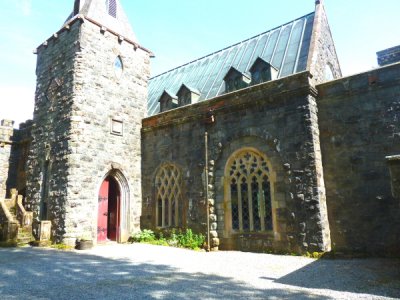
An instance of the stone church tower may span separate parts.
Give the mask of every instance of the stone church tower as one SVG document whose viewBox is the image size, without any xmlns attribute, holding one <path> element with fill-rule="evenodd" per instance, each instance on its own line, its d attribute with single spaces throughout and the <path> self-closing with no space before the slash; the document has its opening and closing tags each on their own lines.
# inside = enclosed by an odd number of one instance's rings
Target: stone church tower
<svg viewBox="0 0 400 300">
<path fill-rule="evenodd" d="M 146 114 L 147 88 L 151 52 L 140 46 L 118 0 L 75 0 L 73 12 L 61 29 L 37 48 L 37 83 L 34 114 L 33 139 L 28 161 L 27 198 L 36 220 L 51 220 L 53 238 L 57 241 L 73 245 L 78 238 L 89 238 L 99 242 L 110 240 L 122 242 L 127 240 L 131 232 L 139 228 L 141 209 L 141 150 L 140 137 L 141 121 Z"/>
</svg>

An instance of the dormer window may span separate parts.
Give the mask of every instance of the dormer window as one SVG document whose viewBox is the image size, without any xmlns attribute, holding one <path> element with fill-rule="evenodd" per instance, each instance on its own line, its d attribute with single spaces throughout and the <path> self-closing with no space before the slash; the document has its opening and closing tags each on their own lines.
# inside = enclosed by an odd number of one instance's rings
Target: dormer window
<svg viewBox="0 0 400 300">
<path fill-rule="evenodd" d="M 231 67 L 224 78 L 225 84 L 225 91 L 226 93 L 241 89 L 247 87 L 250 82 L 250 77 L 233 67 Z"/>
<path fill-rule="evenodd" d="M 109 15 L 115 18 L 117 17 L 117 5 L 116 0 L 106 0 L 106 8 Z"/>
<path fill-rule="evenodd" d="M 278 74 L 278 70 L 270 64 L 264 60 L 262 58 L 258 57 L 253 64 L 249 71 L 250 71 L 251 75 L 251 85 L 259 84 L 260 83 L 270 81 L 276 79 Z"/>
<path fill-rule="evenodd" d="M 160 107 L 160 112 L 164 112 L 175 108 L 178 107 L 178 98 L 172 93 L 166 90 L 165 90 L 159 99 Z"/>
<path fill-rule="evenodd" d="M 178 92 L 177 91 L 178 102 L 179 106 L 183 106 L 191 104 L 197 103 L 200 97 L 201 92 L 197 90 L 184 84 L 182 84 L 182 85 Z"/>
</svg>

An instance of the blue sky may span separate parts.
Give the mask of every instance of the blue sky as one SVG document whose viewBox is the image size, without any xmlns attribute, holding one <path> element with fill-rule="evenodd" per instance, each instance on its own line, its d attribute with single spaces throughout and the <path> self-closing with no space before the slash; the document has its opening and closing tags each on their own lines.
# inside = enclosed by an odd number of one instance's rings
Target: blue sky
<svg viewBox="0 0 400 300">
<path fill-rule="evenodd" d="M 152 74 L 155 75 L 169 69 L 223 48 L 314 11 L 314 0 L 287 0 L 283 1 L 263 0 L 234 1 L 230 0 L 155 0 L 151 1 L 135 0 L 120 0 L 139 40 L 140 44 L 152 50 L 156 56 L 152 61 Z M 36 57 L 33 53 L 34 49 L 60 28 L 72 9 L 74 0 L 0 0 L 0 10 L 2 14 L 0 21 L 0 118 L 14 119 L 18 123 L 32 116 L 35 85 L 35 73 Z M 336 48 L 344 75 L 349 75 L 376 67 L 376 52 L 400 44 L 400 19 L 398 15 L 400 10 L 400 0 L 377 1 L 373 0 L 324 0 L 325 5 Z"/>
</svg>

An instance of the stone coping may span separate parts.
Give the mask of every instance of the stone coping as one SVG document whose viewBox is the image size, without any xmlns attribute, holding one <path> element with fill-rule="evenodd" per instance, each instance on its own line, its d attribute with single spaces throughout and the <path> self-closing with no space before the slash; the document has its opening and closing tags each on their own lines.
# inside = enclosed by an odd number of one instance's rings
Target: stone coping
<svg viewBox="0 0 400 300">
<path fill-rule="evenodd" d="M 368 93 L 372 88 L 376 89 L 382 87 L 383 85 L 386 87 L 399 85 L 400 81 L 400 63 L 395 63 L 364 72 L 340 78 L 316 85 L 318 92 L 318 101 L 322 101 L 326 98 L 339 98 L 345 95 L 355 95 Z"/>
<path fill-rule="evenodd" d="M 400 164 L 400 155 L 394 155 L 392 156 L 386 156 L 385 158 L 388 163 L 399 162 Z"/>
</svg>

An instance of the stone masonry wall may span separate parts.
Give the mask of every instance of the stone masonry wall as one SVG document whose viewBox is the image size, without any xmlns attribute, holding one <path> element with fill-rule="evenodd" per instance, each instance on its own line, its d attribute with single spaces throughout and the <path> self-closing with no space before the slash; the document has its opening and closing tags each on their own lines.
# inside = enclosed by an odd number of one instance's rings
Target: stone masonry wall
<svg viewBox="0 0 400 300">
<path fill-rule="evenodd" d="M 19 194 L 25 196 L 26 178 L 26 164 L 30 142 L 30 128 L 31 124 L 30 121 L 20 124 L 20 129 L 14 129 L 13 126 L 14 122 L 2 119 L 0 129 L 0 198 L 9 197 L 10 190 L 16 188 L 19 192 Z"/>
<path fill-rule="evenodd" d="M 66 231 L 65 226 L 66 209 L 65 204 L 68 196 L 69 156 L 71 149 L 69 139 L 71 124 L 72 106 L 74 87 L 74 62 L 79 51 L 80 21 L 76 21 L 69 28 L 58 33 L 56 37 L 51 38 L 37 49 L 37 65 L 36 69 L 37 81 L 33 122 L 32 129 L 32 141 L 27 164 L 27 208 L 34 212 L 34 219 L 39 222 L 41 200 L 48 203 L 48 215 L 43 217 L 52 221 L 53 235 L 59 237 L 64 235 Z M 44 186 L 48 186 L 48 193 L 46 197 L 42 196 Z"/>
<path fill-rule="evenodd" d="M 149 53 L 142 50 L 127 42 L 119 41 L 118 37 L 108 32 L 101 33 L 99 27 L 89 22 L 85 22 L 81 27 L 80 48 L 75 64 L 74 98 L 72 109 L 70 139 L 70 148 L 71 152 L 69 156 L 70 170 L 68 180 L 66 211 L 65 238 L 75 238 L 84 233 L 89 233 L 95 240 L 97 236 L 97 205 L 99 189 L 107 174 L 118 172 L 121 176 L 117 178 L 122 188 L 122 201 L 121 214 L 125 211 L 127 221 L 121 216 L 122 240 L 126 241 L 129 237 L 130 232 L 139 230 L 141 210 L 141 141 L 140 137 L 141 121 L 147 114 L 147 83 L 149 76 Z M 123 73 L 120 79 L 115 75 L 114 66 L 117 56 L 121 57 L 123 64 Z M 123 131 L 122 135 L 112 134 L 111 129 L 113 119 L 122 123 Z"/>
<path fill-rule="evenodd" d="M 385 157 L 400 154 L 400 63 L 358 75 L 341 79 L 318 86 L 319 97 L 318 102 L 322 155 L 324 169 L 329 217 L 333 247 L 336 251 L 359 252 L 365 252 L 380 255 L 399 253 L 400 249 L 400 206 L 397 200 L 392 195 L 389 167 Z"/>
<path fill-rule="evenodd" d="M 7 191 L 7 184 L 9 179 L 9 175 L 11 159 L 12 138 L 14 133 L 13 126 L 14 122 L 7 120 L 1 120 L 0 127 L 0 198 L 5 198 Z"/>
<path fill-rule="evenodd" d="M 313 80 L 315 84 L 321 83 L 342 77 L 340 66 L 335 47 L 324 6 L 317 1 L 316 14 L 314 22 L 314 28 L 312 37 L 310 53 L 308 61 L 308 69 L 313 75 Z"/>
<path fill-rule="evenodd" d="M 211 100 L 173 110 L 143 120 L 142 139 L 143 155 L 142 159 L 143 189 L 142 227 L 156 229 L 155 210 L 155 174 L 160 165 L 166 162 L 175 164 L 183 171 L 183 211 L 184 226 L 206 233 L 206 203 L 204 180 L 205 153 L 204 146 L 204 135 L 207 130 L 209 137 L 209 195 L 212 248 L 249 250 L 253 251 L 280 250 L 299 252 L 329 250 L 330 245 L 328 220 L 326 218 L 325 194 L 319 152 L 316 103 L 308 72 L 304 72 L 293 76 L 251 87 L 215 98 Z M 229 221 L 229 216 L 225 214 L 226 204 L 224 197 L 224 173 L 226 162 L 235 151 L 245 148 L 253 148 L 265 154 L 271 166 L 272 199 L 274 231 L 251 233 L 233 233 Z"/>
<path fill-rule="evenodd" d="M 147 81 L 149 74 L 149 53 L 135 47 L 89 21 L 82 19 L 77 19 L 66 29 L 59 32 L 56 37 L 49 40 L 46 45 L 39 48 L 37 71 L 38 80 L 33 130 L 33 139 L 28 166 L 28 196 L 38 219 L 44 168 L 48 167 L 48 198 L 49 218 L 53 224 L 53 235 L 55 239 L 72 245 L 78 237 L 91 237 L 97 241 L 97 202 L 100 185 L 108 174 L 116 175 L 120 183 L 125 182 L 122 196 L 128 220 L 122 219 L 123 239 L 127 239 L 130 231 L 138 229 L 141 210 L 140 169 L 140 136 L 141 120 L 146 114 Z M 124 67 L 122 76 L 119 80 L 113 68 L 116 57 L 121 56 Z M 122 135 L 111 134 L 112 119 L 124 124 Z"/>
<path fill-rule="evenodd" d="M 18 194 L 23 196 L 23 203 L 26 204 L 26 173 L 28 156 L 32 137 L 31 134 L 32 124 L 33 124 L 31 120 L 29 120 L 20 124 L 18 130 L 14 130 L 14 142 L 12 147 L 11 154 L 13 165 L 12 169 L 13 169 L 12 175 L 14 179 L 12 185 L 9 185 L 8 189 L 15 188 L 18 190 Z"/>
</svg>

